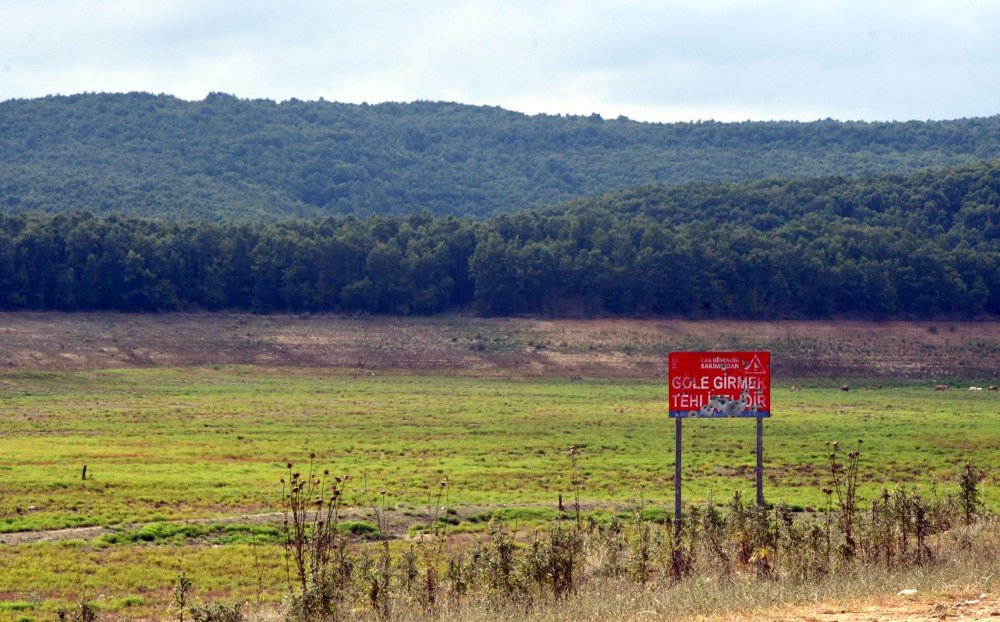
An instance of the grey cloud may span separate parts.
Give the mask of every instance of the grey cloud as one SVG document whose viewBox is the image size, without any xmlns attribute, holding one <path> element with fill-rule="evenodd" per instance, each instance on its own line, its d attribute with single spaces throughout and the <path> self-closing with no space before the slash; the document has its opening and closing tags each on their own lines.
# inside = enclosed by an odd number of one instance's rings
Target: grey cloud
<svg viewBox="0 0 1000 622">
<path fill-rule="evenodd" d="M 213 90 L 227 90 L 240 96 L 361 101 L 446 99 L 524 108 L 527 112 L 633 114 L 647 119 L 817 117 L 885 119 L 969 116 L 999 113 L 996 74 L 1000 52 L 992 40 L 1000 5 L 988 2 L 951 3 L 933 0 L 866 2 L 844 0 L 820 3 L 772 0 L 530 2 L 526 0 L 423 3 L 351 0 L 274 2 L 259 0 L 143 2 L 108 0 L 86 4 L 64 0 L 15 0 L 0 28 L 0 99 L 58 92 L 148 90 L 198 99 Z"/>
</svg>

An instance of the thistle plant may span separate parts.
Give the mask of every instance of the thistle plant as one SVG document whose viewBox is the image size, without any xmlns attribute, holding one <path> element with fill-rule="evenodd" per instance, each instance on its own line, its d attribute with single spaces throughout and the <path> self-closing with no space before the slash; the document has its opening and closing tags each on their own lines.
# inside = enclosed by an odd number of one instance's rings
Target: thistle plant
<svg viewBox="0 0 1000 622">
<path fill-rule="evenodd" d="M 331 477 L 328 469 L 319 474 L 314 465 L 315 454 L 311 454 L 305 474 L 295 470 L 291 462 L 286 463 L 287 479 L 282 478 L 283 527 L 285 539 L 285 569 L 289 592 L 289 618 L 297 620 L 318 620 L 333 619 L 347 583 L 345 538 L 338 531 L 344 491 L 348 477 Z"/>
<path fill-rule="evenodd" d="M 854 557 L 857 551 L 857 543 L 855 531 L 856 517 L 858 507 L 857 482 L 860 457 L 860 451 L 863 440 L 858 438 L 856 450 L 847 453 L 847 462 L 843 465 L 838 459 L 839 442 L 826 443 L 830 451 L 829 455 L 830 469 L 833 485 L 833 491 L 836 495 L 840 513 L 840 522 L 844 537 L 844 544 L 841 550 L 844 557 L 849 559 Z"/>
<path fill-rule="evenodd" d="M 574 490 L 574 507 L 576 522 L 576 526 L 578 530 L 582 528 L 581 510 L 580 501 L 581 478 L 579 469 L 577 463 L 578 448 L 574 445 L 569 448 L 568 455 L 570 459 L 572 475 L 572 483 Z"/>
<path fill-rule="evenodd" d="M 190 602 L 190 593 L 193 586 L 192 581 L 182 572 L 176 576 L 172 586 L 172 598 L 176 611 L 178 622 L 184 622 L 184 614 Z"/>
</svg>

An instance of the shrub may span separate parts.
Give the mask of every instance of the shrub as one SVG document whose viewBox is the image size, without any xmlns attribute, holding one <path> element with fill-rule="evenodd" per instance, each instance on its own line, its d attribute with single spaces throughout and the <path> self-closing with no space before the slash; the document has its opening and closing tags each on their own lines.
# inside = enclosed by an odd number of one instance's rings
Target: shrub
<svg viewBox="0 0 1000 622">
<path fill-rule="evenodd" d="M 983 506 L 982 498 L 979 489 L 979 482 L 982 475 L 969 463 L 965 463 L 960 474 L 960 490 L 958 498 L 966 526 L 971 525 L 975 520 L 976 516 L 981 510 Z"/>
</svg>

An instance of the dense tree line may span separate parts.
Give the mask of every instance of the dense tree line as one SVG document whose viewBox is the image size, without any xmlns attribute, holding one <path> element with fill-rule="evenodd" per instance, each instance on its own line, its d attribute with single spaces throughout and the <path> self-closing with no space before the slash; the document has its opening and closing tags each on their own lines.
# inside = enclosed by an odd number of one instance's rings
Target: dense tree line
<svg viewBox="0 0 1000 622">
<path fill-rule="evenodd" d="M 789 178 L 893 172 L 1000 157 L 1000 117 L 948 121 L 869 123 L 835 121 L 655 124 L 588 116 L 525 115 L 496 108 L 434 102 L 402 104 L 356 105 L 327 102 L 244 100 L 218 93 L 191 103 L 168 96 L 91 94 L 0 102 L 0 213 L 88 211 L 146 217 L 254 222 L 351 214 L 359 216 L 419 213 L 489 216 L 652 183 Z"/>
<path fill-rule="evenodd" d="M 964 317 L 1000 313 L 1000 163 L 965 166 L 901 176 L 731 183 L 695 183 L 672 187 L 650 186 L 593 199 L 479 220 L 421 213 L 406 216 L 338 217 L 270 223 L 183 222 L 94 215 L 84 212 L 0 216 L 0 306 L 7 309 L 34 309 L 151 311 L 185 309 L 275 311 L 320 311 L 414 314 L 470 309 L 485 314 L 607 314 L 703 317 L 951 316 Z"/>
</svg>

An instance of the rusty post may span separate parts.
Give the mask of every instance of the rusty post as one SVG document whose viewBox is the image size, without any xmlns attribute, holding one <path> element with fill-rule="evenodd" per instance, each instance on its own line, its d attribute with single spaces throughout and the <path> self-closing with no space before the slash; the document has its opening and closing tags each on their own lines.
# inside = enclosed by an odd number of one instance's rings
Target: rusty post
<svg viewBox="0 0 1000 622">
<path fill-rule="evenodd" d="M 756 417 L 756 474 L 757 496 L 757 505 L 763 507 L 765 503 L 763 489 L 763 417 Z"/>
<path fill-rule="evenodd" d="M 682 434 L 682 417 L 676 417 L 675 422 L 675 502 L 674 515 L 675 527 L 679 529 L 681 523 L 682 501 L 681 474 Z"/>
</svg>

